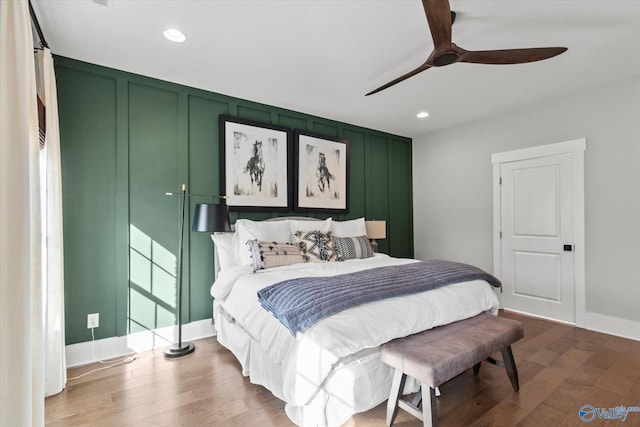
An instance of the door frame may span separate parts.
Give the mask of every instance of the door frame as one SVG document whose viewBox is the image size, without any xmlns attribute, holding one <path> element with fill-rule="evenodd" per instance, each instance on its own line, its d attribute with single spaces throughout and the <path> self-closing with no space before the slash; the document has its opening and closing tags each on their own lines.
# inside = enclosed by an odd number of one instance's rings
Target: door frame
<svg viewBox="0 0 640 427">
<path fill-rule="evenodd" d="M 501 164 L 516 161 L 525 160 L 562 154 L 573 154 L 573 171 L 574 213 L 573 217 L 574 239 L 574 288 L 575 326 L 584 327 L 586 314 L 585 253 L 585 213 L 584 190 L 584 153 L 586 149 L 586 138 L 580 139 L 492 154 L 491 161 L 493 168 L 493 245 L 494 275 L 500 279 L 502 269 L 501 254 L 502 250 L 501 227 L 502 220 L 501 215 Z"/>
</svg>

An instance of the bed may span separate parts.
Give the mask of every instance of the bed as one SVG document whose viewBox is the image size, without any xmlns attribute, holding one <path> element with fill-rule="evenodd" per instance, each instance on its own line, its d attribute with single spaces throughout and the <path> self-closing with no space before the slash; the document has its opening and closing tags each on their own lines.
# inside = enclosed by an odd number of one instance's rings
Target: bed
<svg viewBox="0 0 640 427">
<path fill-rule="evenodd" d="M 218 342 L 230 350 L 240 362 L 243 375 L 248 376 L 252 383 L 262 385 L 284 402 L 287 415 L 296 424 L 302 426 L 340 426 L 354 414 L 371 409 L 387 399 L 391 388 L 392 370 L 380 361 L 378 346 L 390 340 L 474 316 L 482 312 L 497 313 L 498 300 L 493 287 L 483 280 L 466 281 L 411 295 L 392 297 L 350 308 L 320 320 L 308 329 L 294 334 L 260 304 L 257 297 L 258 291 L 276 283 L 295 278 L 340 275 L 386 266 L 402 266 L 417 262 L 416 260 L 396 258 L 381 254 L 337 262 L 303 262 L 257 269 L 243 241 L 294 241 L 296 231 L 320 230 L 324 233 L 332 232 L 334 237 L 353 238 L 364 234 L 364 219 L 345 221 L 309 221 L 286 219 L 281 221 L 262 222 L 237 220 L 235 233 L 217 234 L 213 236 L 216 252 L 216 280 L 211 289 L 214 300 L 214 320 Z M 417 391 L 417 384 L 407 382 L 405 393 Z"/>
</svg>

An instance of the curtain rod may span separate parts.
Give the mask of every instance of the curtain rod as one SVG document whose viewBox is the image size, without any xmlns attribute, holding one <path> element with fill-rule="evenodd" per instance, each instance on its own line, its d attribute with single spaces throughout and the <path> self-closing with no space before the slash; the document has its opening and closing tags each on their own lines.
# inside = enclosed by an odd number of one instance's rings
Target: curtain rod
<svg viewBox="0 0 640 427">
<path fill-rule="evenodd" d="M 35 27 L 37 33 L 40 40 L 40 44 L 41 48 L 49 48 L 49 46 L 45 38 L 42 30 L 34 10 L 32 5 L 31 0 L 28 1 L 29 6 L 29 10 L 32 21 L 32 23 Z"/>
</svg>

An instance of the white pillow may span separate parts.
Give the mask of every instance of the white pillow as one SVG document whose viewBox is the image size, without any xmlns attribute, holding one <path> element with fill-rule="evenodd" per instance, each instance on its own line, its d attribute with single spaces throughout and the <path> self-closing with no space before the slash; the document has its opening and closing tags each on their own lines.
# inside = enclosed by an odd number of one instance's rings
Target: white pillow
<svg viewBox="0 0 640 427">
<path fill-rule="evenodd" d="M 214 243 L 218 258 L 219 266 L 218 265 L 219 270 L 224 270 L 239 264 L 238 253 L 238 233 L 232 233 L 227 232 L 223 233 L 215 233 L 211 235 L 211 237 Z"/>
<path fill-rule="evenodd" d="M 275 242 L 291 242 L 293 241 L 289 227 L 288 221 L 255 221 L 244 219 L 238 219 L 235 224 L 239 239 L 238 252 L 240 265 L 252 265 L 252 261 L 250 249 L 246 242 L 252 240 Z"/>
<path fill-rule="evenodd" d="M 291 235 L 291 242 L 296 241 L 295 236 L 296 232 L 300 231 L 304 232 L 315 231 L 319 231 L 323 233 L 327 233 L 331 230 L 332 218 L 328 218 L 322 221 L 310 220 L 285 220 L 288 222 Z"/>
<path fill-rule="evenodd" d="M 352 220 L 340 221 L 332 220 L 331 226 L 332 234 L 338 237 L 355 237 L 360 236 L 367 235 L 366 230 L 365 221 L 364 217 Z"/>
</svg>

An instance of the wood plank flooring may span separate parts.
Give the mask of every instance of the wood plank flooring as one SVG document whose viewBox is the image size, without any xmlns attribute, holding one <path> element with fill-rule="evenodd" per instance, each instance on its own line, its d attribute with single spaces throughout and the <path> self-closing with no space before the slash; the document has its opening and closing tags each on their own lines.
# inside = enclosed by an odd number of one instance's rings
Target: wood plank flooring
<svg viewBox="0 0 640 427">
<path fill-rule="evenodd" d="M 477 377 L 469 370 L 440 387 L 443 395 L 437 401 L 439 426 L 581 426 L 586 424 L 578 416 L 579 407 L 586 404 L 601 408 L 640 406 L 640 342 L 621 338 L 508 312 L 500 312 L 503 316 L 523 321 L 526 337 L 512 346 L 520 377 L 520 392 L 514 393 L 504 370 L 484 363 Z M 234 427 L 293 426 L 282 410 L 284 404 L 264 388 L 250 383 L 241 373 L 240 366 L 231 353 L 219 345 L 214 337 L 196 341 L 196 353 L 179 359 L 165 359 L 161 349 L 139 354 L 132 363 L 96 372 L 76 380 L 70 380 L 64 392 L 46 399 L 46 425 L 51 426 L 214 426 Z M 385 404 L 353 417 L 343 427 L 381 427 L 385 425 Z M 640 412 L 628 414 L 627 421 L 595 419 L 589 426 L 640 426 Z M 400 410 L 394 427 L 420 427 L 422 423 Z M 69 370 L 68 375 L 73 377 L 101 366 L 97 364 Z"/>
</svg>

